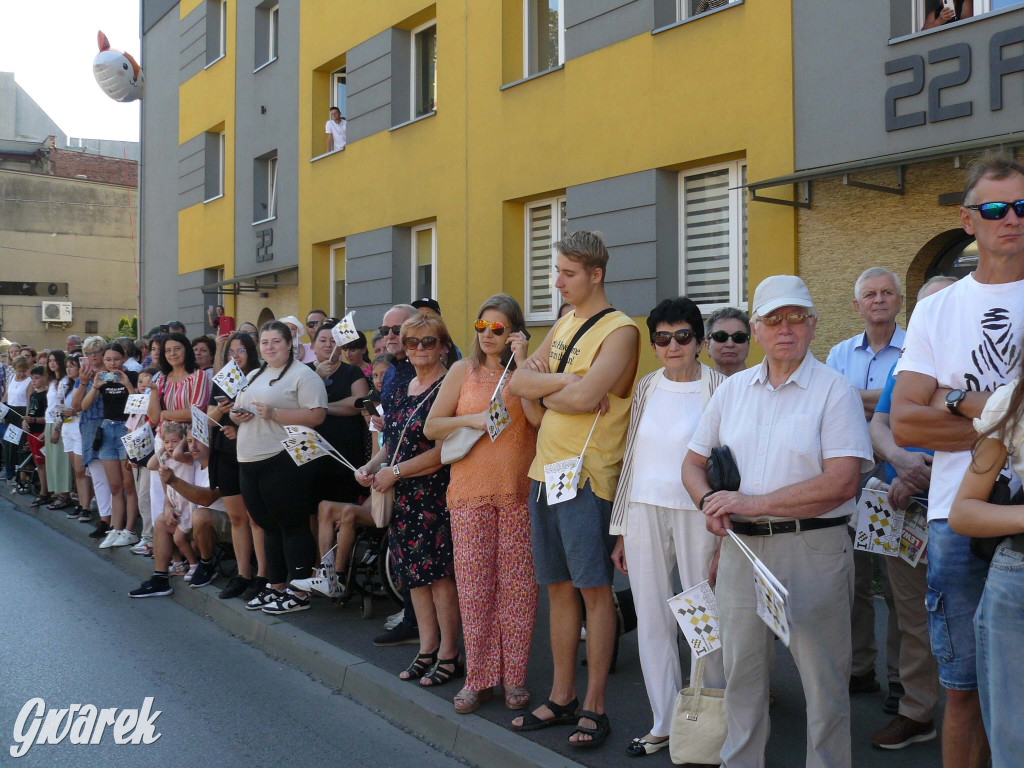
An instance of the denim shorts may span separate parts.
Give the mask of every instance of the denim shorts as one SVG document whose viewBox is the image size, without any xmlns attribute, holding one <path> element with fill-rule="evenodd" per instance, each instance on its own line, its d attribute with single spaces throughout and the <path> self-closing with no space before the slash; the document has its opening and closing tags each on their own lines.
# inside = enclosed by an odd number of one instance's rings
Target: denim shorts
<svg viewBox="0 0 1024 768">
<path fill-rule="evenodd" d="M 989 566 L 969 551 L 969 538 L 955 534 L 950 528 L 946 520 L 933 520 L 929 524 L 926 607 L 928 612 L 928 625 L 932 652 L 938 663 L 939 680 L 944 688 L 955 690 L 976 690 L 978 686 L 974 616 L 980 602 Z"/>
<path fill-rule="evenodd" d="M 101 426 L 103 433 L 101 448 L 93 455 L 101 460 L 127 460 L 127 452 L 120 438 L 127 434 L 126 422 L 103 419 Z"/>
<path fill-rule="evenodd" d="M 610 585 L 614 575 L 614 568 L 610 557 L 616 540 L 609 532 L 612 503 L 595 496 L 588 481 L 580 488 L 573 499 L 549 507 L 542 482 L 532 481 L 529 504 L 534 567 L 537 583 L 545 585 L 571 581 L 576 588 L 593 588 Z"/>
</svg>

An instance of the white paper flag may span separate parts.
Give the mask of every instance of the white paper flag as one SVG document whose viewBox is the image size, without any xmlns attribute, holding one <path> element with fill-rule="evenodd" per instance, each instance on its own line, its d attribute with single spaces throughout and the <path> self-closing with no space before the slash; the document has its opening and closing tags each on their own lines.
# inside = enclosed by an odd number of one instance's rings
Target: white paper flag
<svg viewBox="0 0 1024 768">
<path fill-rule="evenodd" d="M 145 423 L 140 427 L 132 432 L 125 435 L 121 438 L 129 458 L 135 461 L 140 461 L 151 455 L 154 451 L 154 434 L 149 423 Z"/>
<path fill-rule="evenodd" d="M 285 425 L 285 430 L 288 436 L 282 443 L 297 465 L 300 465 L 324 456 L 330 456 L 351 470 L 356 471 L 355 467 L 343 456 L 321 435 L 311 428 L 294 425 Z"/>
<path fill-rule="evenodd" d="M 791 615 L 788 603 L 788 591 L 734 531 L 729 530 L 728 534 L 752 564 L 754 585 L 757 602 L 757 614 L 785 645 L 789 648 Z"/>
<path fill-rule="evenodd" d="M 501 433 L 511 422 L 511 416 L 503 397 L 503 390 L 510 376 L 510 368 L 512 359 L 510 358 L 497 385 L 489 403 L 486 421 L 486 428 L 492 442 L 496 440 Z"/>
<path fill-rule="evenodd" d="M 145 393 L 127 395 L 128 396 L 124 410 L 125 414 L 139 414 L 144 415 L 147 413 L 150 400 L 150 393 L 148 391 Z"/>
<path fill-rule="evenodd" d="M 593 423 L 580 455 L 549 464 L 544 465 L 546 495 L 548 505 L 554 505 L 574 498 L 578 490 L 583 458 L 600 415 L 598 412 Z"/>
<path fill-rule="evenodd" d="M 354 324 L 353 316 L 355 312 L 354 310 L 344 316 L 331 330 L 332 336 L 336 344 L 340 346 L 358 340 L 360 336 Z"/>
<path fill-rule="evenodd" d="M 369 431 L 374 432 L 380 432 L 375 426 L 371 419 L 369 426 Z M 383 410 L 381 405 L 377 403 L 376 409 L 379 416 L 383 417 Z"/>
<path fill-rule="evenodd" d="M 18 446 L 24 433 L 22 429 L 12 424 L 8 424 L 3 438 L 5 442 L 11 443 Z"/>
<path fill-rule="evenodd" d="M 234 360 L 230 360 L 212 379 L 213 383 L 219 387 L 229 399 L 234 400 L 247 386 L 247 378 L 240 368 Z"/>
<path fill-rule="evenodd" d="M 0 403 L 0 420 L 2 420 L 6 417 L 10 410 L 8 406 L 4 403 Z"/>
<path fill-rule="evenodd" d="M 887 492 L 864 487 L 857 506 L 859 515 L 854 540 L 854 549 L 895 557 L 899 555 L 905 513 L 901 510 L 894 510 L 889 506 Z"/>
<path fill-rule="evenodd" d="M 699 658 L 721 647 L 721 640 L 718 623 L 718 606 L 716 597 L 707 580 L 667 600 L 670 608 L 684 635 L 693 655 Z"/>
<path fill-rule="evenodd" d="M 197 406 L 192 404 L 191 408 L 192 420 L 192 433 L 193 437 L 207 447 L 210 445 L 208 419 L 206 412 Z"/>
<path fill-rule="evenodd" d="M 904 522 L 899 544 L 899 557 L 912 566 L 916 567 L 921 560 L 926 550 L 929 536 L 927 517 L 927 510 L 920 504 L 912 501 L 904 517 Z"/>
</svg>

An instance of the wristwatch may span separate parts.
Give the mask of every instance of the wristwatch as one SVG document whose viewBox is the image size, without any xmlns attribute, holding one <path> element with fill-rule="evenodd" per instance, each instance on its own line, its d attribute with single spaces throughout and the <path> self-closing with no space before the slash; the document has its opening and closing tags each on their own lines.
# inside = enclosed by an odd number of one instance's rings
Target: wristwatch
<svg viewBox="0 0 1024 768">
<path fill-rule="evenodd" d="M 952 391 L 946 396 L 945 401 L 946 406 L 950 413 L 959 416 L 965 416 L 959 409 L 959 404 L 962 402 L 966 395 L 965 390 L 957 389 Z"/>
<path fill-rule="evenodd" d="M 393 472 L 397 481 L 401 479 L 401 472 L 397 463 L 392 466 Z"/>
</svg>

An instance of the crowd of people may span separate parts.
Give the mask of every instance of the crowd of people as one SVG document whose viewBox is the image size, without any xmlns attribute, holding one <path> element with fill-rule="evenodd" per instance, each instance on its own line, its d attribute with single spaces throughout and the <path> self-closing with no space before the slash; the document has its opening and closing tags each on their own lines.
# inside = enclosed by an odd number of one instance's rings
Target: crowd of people
<svg viewBox="0 0 1024 768">
<path fill-rule="evenodd" d="M 8 419 L 35 437 L 41 492 L 33 502 L 94 524 L 100 548 L 124 546 L 154 559 L 154 573 L 131 597 L 171 595 L 175 576 L 197 589 L 213 582 L 216 542 L 230 541 L 239 569 L 218 595 L 272 615 L 306 610 L 315 595 L 340 596 L 357 526 L 388 525 L 388 547 L 406 606 L 374 643 L 418 645 L 401 678 L 428 687 L 465 679 L 452 701 L 457 713 L 470 714 L 500 691 L 519 731 L 571 725 L 570 745 L 597 748 L 611 733 L 607 681 L 620 625 L 612 585 L 616 569 L 630 578 L 639 638 L 639 656 L 652 716 L 650 731 L 625 745 L 631 757 L 653 755 L 669 744 L 675 699 L 686 679 L 668 598 L 707 579 L 716 592 L 722 646 L 702 666 L 703 686 L 723 689 L 728 732 L 720 756 L 724 766 L 762 766 L 769 732 L 770 678 L 777 650 L 771 628 L 758 616 L 751 551 L 789 592 L 789 645 L 807 701 L 807 766 L 851 766 L 850 696 L 878 690 L 871 576 L 880 566 L 889 608 L 885 710 L 895 718 L 870 738 L 875 747 L 894 750 L 937 737 L 934 713 L 945 688 L 942 752 L 946 768 L 1024 765 L 1024 740 L 1013 723 L 1024 703 L 1013 669 L 1024 591 L 1024 517 L 1016 474 L 1023 470 L 1024 168 L 1008 156 L 990 155 L 970 167 L 959 217 L 978 245 L 978 269 L 960 280 L 938 275 L 924 282 L 906 332 L 897 324 L 904 293 L 899 276 L 881 266 L 865 270 L 853 285 L 853 307 L 865 330 L 833 347 L 823 364 L 808 351 L 822 318 L 804 281 L 788 274 L 768 277 L 756 287 L 750 309 L 720 308 L 706 318 L 689 298 L 664 299 L 646 317 L 646 344 L 636 322 L 611 305 L 604 290 L 609 258 L 601 235 L 579 230 L 555 244 L 556 287 L 566 303 L 553 327 L 532 351 L 522 308 L 509 294 L 493 295 L 480 304 L 467 354 L 455 347 L 436 299 L 394 305 L 376 334 L 337 347 L 332 330 L 340 321 L 320 311 L 237 328 L 221 307 L 209 308 L 217 337 L 187 338 L 180 323 L 155 328 L 143 341 L 69 337 L 64 351 L 10 347 L 2 386 Z M 862 487 L 886 490 L 892 509 L 927 509 L 927 556 L 916 567 L 899 558 L 854 554 L 852 520 Z M 531 709 L 526 674 L 541 588 L 548 597 L 553 675 L 542 703 Z M 287 425 L 315 429 L 356 471 L 325 459 L 296 464 L 284 446 Z M 147 420 L 157 434 L 152 457 L 130 462 L 120 438 Z M 738 473 L 738 490 L 713 487 L 707 460 L 728 446 Z M 234 398 L 213 382 L 213 373 L 233 361 L 248 383 Z M 580 635 L 584 633 L 588 683 L 581 699 L 574 681 Z M 210 419 L 208 447 L 189 429 L 195 405 Z M 128 396 L 147 393 L 147 411 L 125 414 Z M 765 353 L 761 364 L 746 367 L 752 338 Z M 645 354 L 654 354 L 658 369 L 636 380 Z M 5 444 L 5 477 L 11 478 L 17 447 Z"/>
</svg>

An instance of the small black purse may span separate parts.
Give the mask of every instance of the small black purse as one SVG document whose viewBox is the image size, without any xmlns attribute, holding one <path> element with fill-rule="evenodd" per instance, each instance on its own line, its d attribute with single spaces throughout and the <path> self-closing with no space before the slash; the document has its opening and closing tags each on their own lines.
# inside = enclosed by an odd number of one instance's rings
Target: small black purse
<svg viewBox="0 0 1024 768">
<path fill-rule="evenodd" d="M 706 460 L 706 474 L 709 485 L 713 491 L 739 491 L 741 479 L 737 464 L 729 447 L 723 446 L 712 448 L 711 454 Z"/>
<path fill-rule="evenodd" d="M 997 479 L 988 500 L 989 503 L 1000 505 L 1017 505 L 1024 504 L 1024 488 L 1020 488 L 1015 493 L 1011 493 L 1009 477 L 1001 473 Z M 1006 536 L 998 536 L 994 537 L 970 537 L 969 545 L 971 553 L 987 563 L 991 563 L 996 551 Z"/>
</svg>

